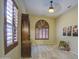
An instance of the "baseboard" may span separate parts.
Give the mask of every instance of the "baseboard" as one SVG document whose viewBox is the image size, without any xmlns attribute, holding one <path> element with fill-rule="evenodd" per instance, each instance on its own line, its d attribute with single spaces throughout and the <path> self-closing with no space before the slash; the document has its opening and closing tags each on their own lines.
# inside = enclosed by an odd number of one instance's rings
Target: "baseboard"
<svg viewBox="0 0 79 59">
<path fill-rule="evenodd" d="M 32 44 L 32 46 L 43 45 L 57 45 L 55 44 Z"/>
</svg>

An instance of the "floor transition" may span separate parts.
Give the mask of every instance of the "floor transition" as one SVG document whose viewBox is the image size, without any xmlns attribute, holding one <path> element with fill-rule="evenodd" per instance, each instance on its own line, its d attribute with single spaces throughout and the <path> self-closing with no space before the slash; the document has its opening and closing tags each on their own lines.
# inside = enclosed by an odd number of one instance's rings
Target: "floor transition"
<svg viewBox="0 0 79 59">
<path fill-rule="evenodd" d="M 76 56 L 69 52 L 60 50 L 56 47 L 51 45 L 38 45 L 36 46 L 32 46 L 32 57 L 30 58 L 22 58 L 25 59 L 78 59 L 77 56 Z"/>
</svg>

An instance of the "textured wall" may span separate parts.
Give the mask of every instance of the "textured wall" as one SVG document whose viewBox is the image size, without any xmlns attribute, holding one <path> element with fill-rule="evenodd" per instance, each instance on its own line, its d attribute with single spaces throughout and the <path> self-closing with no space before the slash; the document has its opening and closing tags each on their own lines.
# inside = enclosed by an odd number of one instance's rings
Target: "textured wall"
<svg viewBox="0 0 79 59">
<path fill-rule="evenodd" d="M 55 44 L 56 36 L 55 31 L 56 33 L 55 29 L 56 30 L 55 26 L 56 28 L 55 23 L 56 25 L 55 19 L 49 17 L 37 16 L 30 15 L 29 19 L 30 17 L 30 36 L 32 44 Z M 48 22 L 49 26 L 49 40 L 35 40 L 35 25 L 38 20 L 46 20 Z"/>
<path fill-rule="evenodd" d="M 68 42 L 69 42 L 71 48 L 71 52 L 75 53 L 76 55 L 78 51 L 77 47 L 78 49 L 77 45 L 78 47 L 77 43 L 78 45 L 78 37 L 68 36 L 63 36 L 62 33 L 63 27 L 74 26 L 74 25 L 78 25 L 78 7 L 76 5 L 75 7 L 69 10 L 59 17 L 56 21 L 56 32 L 57 36 L 56 36 L 58 40 L 64 40 Z"/>
</svg>

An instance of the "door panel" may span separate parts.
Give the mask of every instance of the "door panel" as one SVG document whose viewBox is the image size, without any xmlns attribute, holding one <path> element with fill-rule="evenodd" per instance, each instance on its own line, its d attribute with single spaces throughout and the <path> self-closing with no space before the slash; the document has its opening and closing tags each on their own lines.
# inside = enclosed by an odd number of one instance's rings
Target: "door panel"
<svg viewBox="0 0 79 59">
<path fill-rule="evenodd" d="M 21 29 L 21 56 L 24 57 L 31 57 L 31 49 L 30 36 L 30 27 L 29 16 L 26 14 L 22 14 Z"/>
</svg>

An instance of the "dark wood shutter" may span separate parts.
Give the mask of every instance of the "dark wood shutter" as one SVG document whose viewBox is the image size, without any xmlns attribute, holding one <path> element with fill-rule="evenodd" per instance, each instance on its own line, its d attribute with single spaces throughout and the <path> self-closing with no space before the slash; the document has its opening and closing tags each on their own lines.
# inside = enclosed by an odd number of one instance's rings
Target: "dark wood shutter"
<svg viewBox="0 0 79 59">
<path fill-rule="evenodd" d="M 17 25 L 18 21 L 18 8 L 16 4 L 15 2 L 14 4 L 14 0 L 4 0 L 4 43 L 5 47 L 4 45 L 5 49 L 5 54 L 6 54 L 10 51 L 15 47 L 16 47 L 18 43 L 17 36 L 17 29 L 18 23 Z"/>
</svg>

